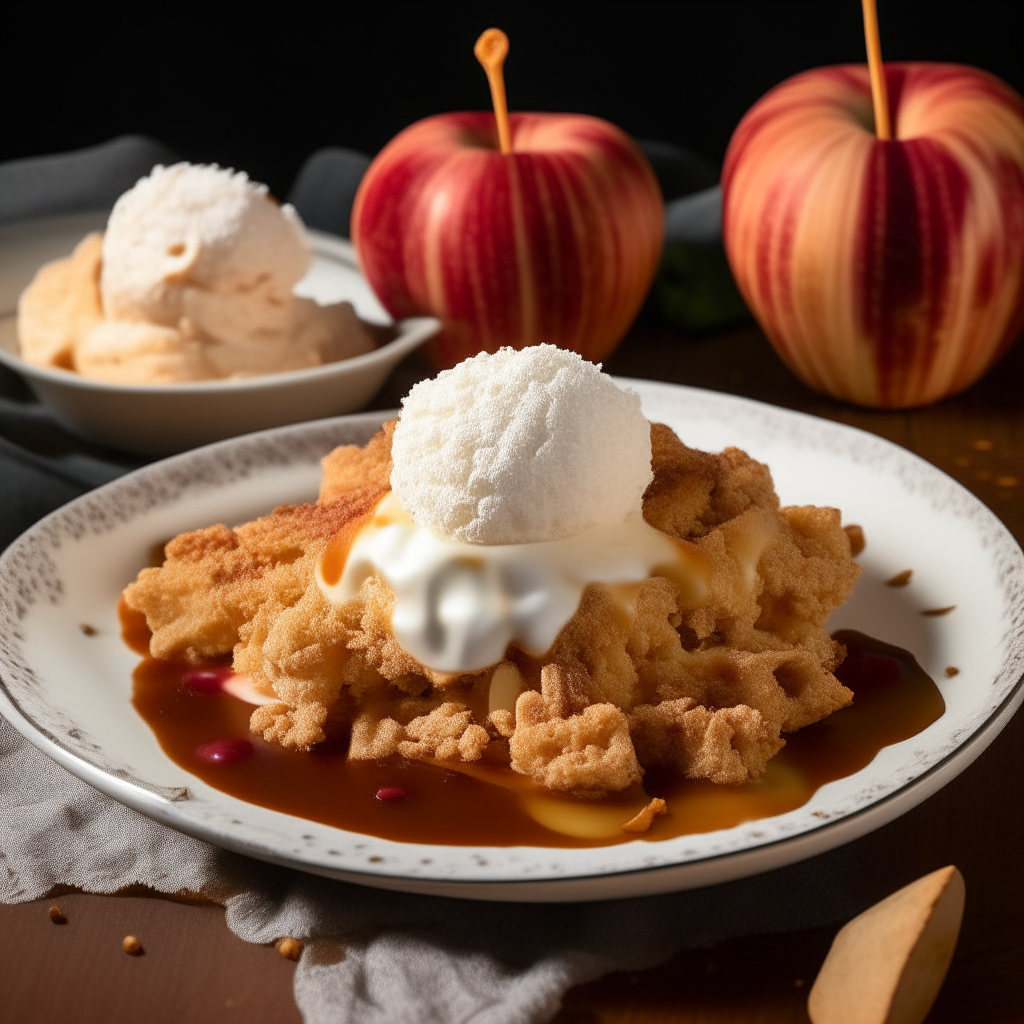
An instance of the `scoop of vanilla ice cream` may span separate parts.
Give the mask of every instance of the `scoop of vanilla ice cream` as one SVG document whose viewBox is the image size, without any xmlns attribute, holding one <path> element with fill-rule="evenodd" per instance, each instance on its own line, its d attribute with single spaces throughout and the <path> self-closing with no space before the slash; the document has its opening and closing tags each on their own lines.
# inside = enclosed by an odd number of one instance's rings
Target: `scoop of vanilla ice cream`
<svg viewBox="0 0 1024 1024">
<path fill-rule="evenodd" d="M 482 353 L 413 387 L 404 401 L 392 445 L 393 467 L 391 481 L 393 492 L 416 524 L 458 541 L 489 545 L 526 543 L 567 538 L 595 526 L 622 522 L 640 512 L 643 493 L 652 479 L 650 428 L 635 394 L 622 390 L 596 366 L 575 353 L 545 344 L 518 351 L 506 348 L 492 354 Z"/>
<path fill-rule="evenodd" d="M 311 256 L 301 221 L 292 207 L 278 205 L 269 195 L 266 186 L 251 182 L 244 173 L 211 166 L 184 164 L 156 168 L 116 201 L 103 240 L 103 265 L 100 285 L 104 312 L 107 318 L 177 325 L 184 316 L 198 334 L 234 342 L 278 335 L 287 328 L 293 288 L 308 270 Z"/>
</svg>

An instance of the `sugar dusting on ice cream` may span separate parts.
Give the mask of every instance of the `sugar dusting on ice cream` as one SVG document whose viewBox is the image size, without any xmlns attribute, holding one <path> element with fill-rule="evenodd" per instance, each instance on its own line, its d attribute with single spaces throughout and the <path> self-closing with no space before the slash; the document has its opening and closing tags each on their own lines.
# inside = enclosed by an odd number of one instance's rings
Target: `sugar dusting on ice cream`
<svg viewBox="0 0 1024 1024">
<path fill-rule="evenodd" d="M 652 478 L 650 425 L 641 412 L 638 396 L 618 388 L 607 375 L 575 353 L 547 344 L 519 350 L 503 349 L 493 354 L 482 353 L 414 387 L 405 400 L 393 441 L 392 489 L 415 523 L 449 539 L 484 545 L 514 544 L 562 539 L 596 526 L 619 523 L 640 512 L 642 496 Z"/>
<path fill-rule="evenodd" d="M 250 181 L 243 172 L 185 163 L 157 168 L 118 199 L 111 213 L 104 238 L 101 289 L 104 312 L 111 319 L 145 321 L 174 325 L 183 316 L 198 314 L 200 328 L 210 327 L 214 336 L 224 333 L 195 307 L 193 290 L 257 311 L 260 323 L 284 326 L 294 286 L 307 271 L 311 256 L 301 221 L 292 206 L 279 206 L 270 199 L 266 186 Z M 241 333 L 251 334 L 254 325 L 244 324 Z"/>
</svg>

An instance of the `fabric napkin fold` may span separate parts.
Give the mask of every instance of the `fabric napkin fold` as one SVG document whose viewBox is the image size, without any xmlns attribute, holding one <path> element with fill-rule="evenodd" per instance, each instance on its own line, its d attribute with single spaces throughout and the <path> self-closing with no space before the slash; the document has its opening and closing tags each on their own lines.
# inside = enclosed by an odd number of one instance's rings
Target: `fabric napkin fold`
<svg viewBox="0 0 1024 1024">
<path fill-rule="evenodd" d="M 742 934 L 777 933 L 844 921 L 893 887 L 891 878 L 863 878 L 857 868 L 865 841 L 766 875 L 695 891 L 629 900 L 568 904 L 499 903 L 410 895 L 334 881 L 227 852 L 160 825 L 92 789 L 45 756 L 0 717 L 0 901 L 19 902 L 40 898 L 57 884 L 108 894 L 136 883 L 167 893 L 189 890 L 226 904 L 228 927 L 245 940 L 262 944 L 290 934 L 308 943 L 295 973 L 295 996 L 307 1022 L 318 1022 L 528 1024 L 550 1019 L 568 988 L 616 969 L 635 970 L 661 962 L 679 949 L 707 946 Z M 141 463 L 138 459 L 84 443 L 56 426 L 15 375 L 0 370 L 0 548 L 50 510 Z M 10 189 L 0 220 L 103 206 L 158 160 L 175 159 L 163 145 L 135 137 L 79 153 L 0 166 L 0 194 Z M 299 176 L 291 197 L 310 226 L 341 231 L 367 157 L 336 149 L 314 155 Z M 699 161 L 676 163 L 677 185 L 693 191 L 707 185 Z M 672 147 L 657 152 L 666 182 Z M 707 198 L 699 209 L 707 222 Z"/>
<path fill-rule="evenodd" d="M 32 218 L 111 207 L 118 197 L 158 163 L 173 163 L 177 158 L 173 150 L 158 141 L 139 135 L 124 135 L 102 144 L 71 152 L 33 157 L 0 164 L 0 224 Z"/>
</svg>

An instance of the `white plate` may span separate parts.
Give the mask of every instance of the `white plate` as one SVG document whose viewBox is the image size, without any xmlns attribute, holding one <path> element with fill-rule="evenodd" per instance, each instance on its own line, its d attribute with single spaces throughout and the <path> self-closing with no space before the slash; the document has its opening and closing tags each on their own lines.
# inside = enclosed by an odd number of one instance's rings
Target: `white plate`
<svg viewBox="0 0 1024 1024">
<path fill-rule="evenodd" d="M 207 786 L 168 760 L 129 702 L 131 673 L 138 659 L 119 640 L 116 600 L 155 542 L 181 531 L 217 522 L 239 523 L 278 504 L 313 499 L 319 484 L 318 458 L 336 444 L 366 441 L 383 417 L 375 413 L 289 427 L 223 442 L 137 471 L 61 508 L 20 538 L 0 559 L 0 709 L 25 736 L 69 770 L 122 802 L 185 832 L 234 850 L 318 873 L 394 889 L 490 899 L 571 900 L 620 897 L 700 886 L 778 867 L 848 842 L 909 810 L 961 772 L 997 735 L 1021 701 L 1024 664 L 1024 556 L 1009 532 L 976 498 L 933 466 L 889 442 L 845 426 L 733 397 L 670 385 L 631 381 L 649 418 L 669 423 L 693 446 L 714 450 L 736 444 L 770 465 L 783 503 L 833 505 L 865 529 L 868 541 L 855 594 L 829 625 L 855 628 L 909 649 L 936 681 L 946 702 L 946 713 L 920 735 L 884 749 L 861 771 L 821 787 L 806 805 L 785 814 L 702 835 L 587 849 L 434 846 L 395 842 L 348 832 L 247 804 Z M 911 587 L 887 588 L 883 581 L 904 568 L 915 569 Z M 921 610 L 954 604 L 957 610 L 941 618 L 922 617 Z M 80 633 L 82 621 L 100 629 L 94 638 Z M 958 665 L 960 674 L 948 680 L 942 670 Z"/>
<path fill-rule="evenodd" d="M 119 385 L 90 380 L 67 370 L 40 368 L 19 358 L 15 314 L 18 297 L 42 263 L 67 255 L 88 232 L 103 229 L 107 214 L 90 212 L 0 226 L 0 362 L 24 376 L 40 399 L 67 428 L 92 440 L 114 447 L 149 454 L 166 454 L 245 432 L 357 410 L 371 400 L 395 365 L 439 329 L 439 322 L 430 317 L 412 318 L 399 323 L 394 339 L 367 354 L 309 369 L 243 379 L 156 386 Z M 353 246 L 348 241 L 310 230 L 313 259 L 309 274 L 296 286 L 296 293 L 325 303 L 349 300 L 361 318 L 380 327 L 393 323 L 360 272 Z"/>
</svg>

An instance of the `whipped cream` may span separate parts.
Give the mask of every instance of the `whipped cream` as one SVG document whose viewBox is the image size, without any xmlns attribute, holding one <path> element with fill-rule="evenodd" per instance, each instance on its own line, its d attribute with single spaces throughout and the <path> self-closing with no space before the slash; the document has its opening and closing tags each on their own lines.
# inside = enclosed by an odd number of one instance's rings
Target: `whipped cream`
<svg viewBox="0 0 1024 1024">
<path fill-rule="evenodd" d="M 370 576 L 379 576 L 396 595 L 391 624 L 396 639 L 404 649 L 428 668 L 449 674 L 479 671 L 502 660 L 510 642 L 536 658 L 546 653 L 578 607 L 587 583 L 636 584 L 654 574 L 668 576 L 677 584 L 685 607 L 695 607 L 706 598 L 705 563 L 697 548 L 666 536 L 646 523 L 638 513 L 620 522 L 599 525 L 559 540 L 488 546 L 443 537 L 413 522 L 393 492 L 382 500 L 368 523 L 354 536 L 342 569 L 330 547 L 317 565 L 317 583 L 329 600 L 340 606 L 357 599 L 362 585 Z"/>
</svg>

